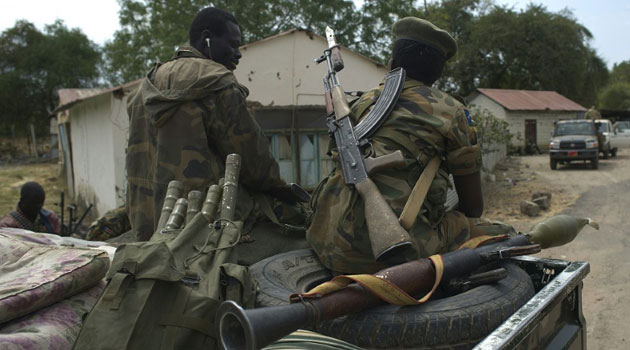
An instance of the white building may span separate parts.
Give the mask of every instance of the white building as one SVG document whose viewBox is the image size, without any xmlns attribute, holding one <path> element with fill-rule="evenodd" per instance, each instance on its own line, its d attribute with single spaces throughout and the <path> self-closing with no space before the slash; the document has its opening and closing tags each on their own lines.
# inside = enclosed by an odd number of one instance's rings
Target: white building
<svg viewBox="0 0 630 350">
<path fill-rule="evenodd" d="M 322 80 L 327 71 L 326 64 L 316 64 L 314 59 L 320 57 L 327 46 L 325 38 L 305 30 L 295 29 L 240 47 L 243 57 L 235 73 L 239 81 L 250 89 L 249 101 L 256 117 L 270 139 L 273 152 L 279 162 L 283 178 L 290 182 L 296 182 L 307 188 L 314 188 L 330 171 L 331 162 L 326 154 L 329 138 L 325 122 L 326 118 Z M 337 75 L 345 91 L 365 90 L 378 85 L 388 71 L 385 66 L 343 47 L 342 56 L 346 67 Z"/>
<path fill-rule="evenodd" d="M 552 133 L 555 121 L 570 119 L 583 118 L 587 109 L 575 102 L 554 91 L 509 90 L 505 89 L 478 89 L 469 98 L 471 109 L 478 108 L 487 109 L 496 117 L 506 121 L 509 125 L 509 132 L 515 136 L 512 140 L 512 145 L 521 147 L 532 145 L 547 147 Z"/>
<path fill-rule="evenodd" d="M 101 215 L 107 211 L 124 204 L 126 187 L 125 168 L 125 153 L 127 145 L 129 119 L 126 110 L 127 95 L 139 82 L 135 81 L 112 89 L 59 89 L 59 105 L 55 110 L 59 129 L 60 161 L 67 185 L 69 201 L 73 201 L 81 207 L 85 208 L 90 204 L 94 204 L 93 215 Z"/>
<path fill-rule="evenodd" d="M 294 29 L 241 47 L 242 58 L 235 74 L 240 83 L 250 89 L 248 100 L 251 110 L 269 138 L 273 152 L 280 164 L 282 175 L 287 181 L 300 183 L 307 188 L 313 188 L 330 170 L 330 159 L 325 155 L 329 138 L 326 129 L 322 78 L 326 72 L 325 64 L 317 65 L 313 60 L 320 56 L 327 45 L 325 38 L 304 30 Z M 87 89 L 59 89 L 60 101 L 56 110 L 59 128 L 60 160 L 66 173 L 67 184 L 70 190 L 69 197 L 82 207 L 94 204 L 94 215 L 99 215 L 124 203 L 126 186 L 125 161 L 129 124 L 126 106 L 128 94 L 138 85 L 139 80 L 117 87 L 103 90 Z M 365 89 L 378 85 L 388 71 L 384 66 L 366 57 L 342 48 L 345 69 L 337 75 L 345 91 Z"/>
</svg>

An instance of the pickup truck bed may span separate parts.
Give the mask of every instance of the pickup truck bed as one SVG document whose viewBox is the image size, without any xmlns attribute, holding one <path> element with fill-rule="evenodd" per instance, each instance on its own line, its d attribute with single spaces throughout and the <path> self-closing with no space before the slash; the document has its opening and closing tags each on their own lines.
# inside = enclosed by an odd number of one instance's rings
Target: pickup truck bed
<svg viewBox="0 0 630 350">
<path fill-rule="evenodd" d="M 530 274 L 537 292 L 531 299 L 500 326 L 474 348 L 474 350 L 559 349 L 586 350 L 586 323 L 582 311 L 582 292 L 583 280 L 590 270 L 590 265 L 585 262 L 574 262 L 525 256 L 512 259 Z"/>
</svg>

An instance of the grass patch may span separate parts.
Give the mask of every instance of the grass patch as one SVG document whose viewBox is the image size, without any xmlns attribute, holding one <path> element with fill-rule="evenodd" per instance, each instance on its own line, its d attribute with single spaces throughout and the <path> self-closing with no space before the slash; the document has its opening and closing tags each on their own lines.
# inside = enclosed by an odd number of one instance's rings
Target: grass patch
<svg viewBox="0 0 630 350">
<path fill-rule="evenodd" d="M 46 200 L 43 208 L 59 213 L 60 209 L 54 204 L 59 202 L 60 198 L 60 192 L 63 190 L 67 193 L 65 182 L 63 178 L 59 176 L 58 164 L 55 160 L 54 162 L 16 165 L 8 165 L 0 167 L 0 200 L 0 216 L 3 216 L 14 210 L 19 200 L 19 194 L 21 186 L 25 183 L 31 181 L 36 181 L 43 187 L 46 193 Z"/>
</svg>

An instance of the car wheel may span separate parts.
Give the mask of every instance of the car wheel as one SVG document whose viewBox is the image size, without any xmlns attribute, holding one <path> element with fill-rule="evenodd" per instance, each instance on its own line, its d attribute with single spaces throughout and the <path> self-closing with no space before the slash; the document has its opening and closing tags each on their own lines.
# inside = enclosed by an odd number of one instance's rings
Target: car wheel
<svg viewBox="0 0 630 350">
<path fill-rule="evenodd" d="M 490 333 L 530 298 L 535 293 L 531 279 L 525 271 L 513 264 L 506 263 L 501 266 L 507 269 L 507 277 L 495 283 L 480 286 L 459 294 L 429 301 L 418 306 L 404 306 L 384 305 L 318 324 L 314 330 L 319 333 L 341 339 L 359 346 L 371 349 L 469 349 Z M 331 278 L 332 274 L 322 266 L 312 250 L 306 249 L 280 254 L 261 261 L 250 267 L 250 274 L 258 282 L 257 306 L 269 306 L 287 304 L 289 295 L 298 292 L 304 292 L 324 281 Z"/>
<path fill-rule="evenodd" d="M 591 168 L 594 169 L 598 169 L 598 157 L 596 157 L 591 160 Z"/>
<path fill-rule="evenodd" d="M 552 170 L 556 170 L 557 169 L 557 165 L 558 161 L 553 159 L 551 159 L 550 162 L 550 167 Z"/>
<path fill-rule="evenodd" d="M 610 150 L 610 146 L 607 147 L 607 148 L 603 150 L 603 157 L 604 159 L 608 159 Z"/>
<path fill-rule="evenodd" d="M 616 148 L 615 148 L 611 150 L 611 153 L 612 157 L 616 157 L 618 149 Z"/>
</svg>

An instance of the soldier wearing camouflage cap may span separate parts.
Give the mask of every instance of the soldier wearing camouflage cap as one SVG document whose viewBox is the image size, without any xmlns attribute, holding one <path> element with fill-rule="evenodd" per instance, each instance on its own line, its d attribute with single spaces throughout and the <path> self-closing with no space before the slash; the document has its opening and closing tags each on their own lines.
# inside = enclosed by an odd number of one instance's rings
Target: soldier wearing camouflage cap
<svg viewBox="0 0 630 350">
<path fill-rule="evenodd" d="M 394 110 L 370 139 L 375 157 L 401 150 L 406 158 L 406 168 L 382 170 L 370 176 L 396 215 L 400 216 L 413 188 L 428 162 L 437 155 L 442 161 L 433 180 L 413 226 L 409 230 L 413 243 L 396 262 L 426 257 L 451 250 L 478 232 L 475 226 L 476 218 L 481 216 L 483 208 L 480 178 L 481 152 L 471 125 L 472 121 L 467 108 L 453 97 L 431 86 L 440 76 L 446 61 L 454 55 L 457 49 L 456 41 L 445 31 L 422 19 L 407 16 L 393 25 L 395 40 L 392 52 L 391 68 L 403 67 L 407 78 Z M 313 196 L 313 213 L 307 233 L 307 239 L 326 267 L 341 273 L 372 273 L 384 267 L 383 263 L 376 261 L 372 253 L 361 197 L 354 188 L 345 185 L 339 164 L 320 185 Z M 355 125 L 368 113 L 383 90 L 382 85 L 365 93 L 352 106 Z M 446 212 L 445 205 L 450 173 L 454 176 L 456 189 L 460 200 L 459 211 Z M 332 155 L 334 160 L 336 151 L 333 144 Z"/>
<path fill-rule="evenodd" d="M 148 240 L 156 228 L 168 183 L 172 180 L 180 180 L 184 185 L 183 194 L 193 190 L 205 191 L 208 186 L 217 182 L 223 176 L 226 156 L 232 153 L 238 154 L 242 157 L 241 184 L 253 190 L 272 192 L 277 195 L 287 192 L 285 182 L 280 178 L 278 165 L 271 154 L 269 144 L 261 129 L 246 107 L 247 88 L 239 84 L 232 71 L 237 67 L 240 57 L 241 31 L 233 15 L 221 9 L 209 7 L 199 11 L 189 28 L 189 46 L 180 47 L 171 61 L 156 64 L 142 81 L 138 89 L 129 96 L 128 109 L 130 120 L 130 131 L 126 162 L 128 184 L 127 201 L 131 226 L 141 240 Z M 239 204 L 240 209 L 248 206 Z"/>
</svg>

